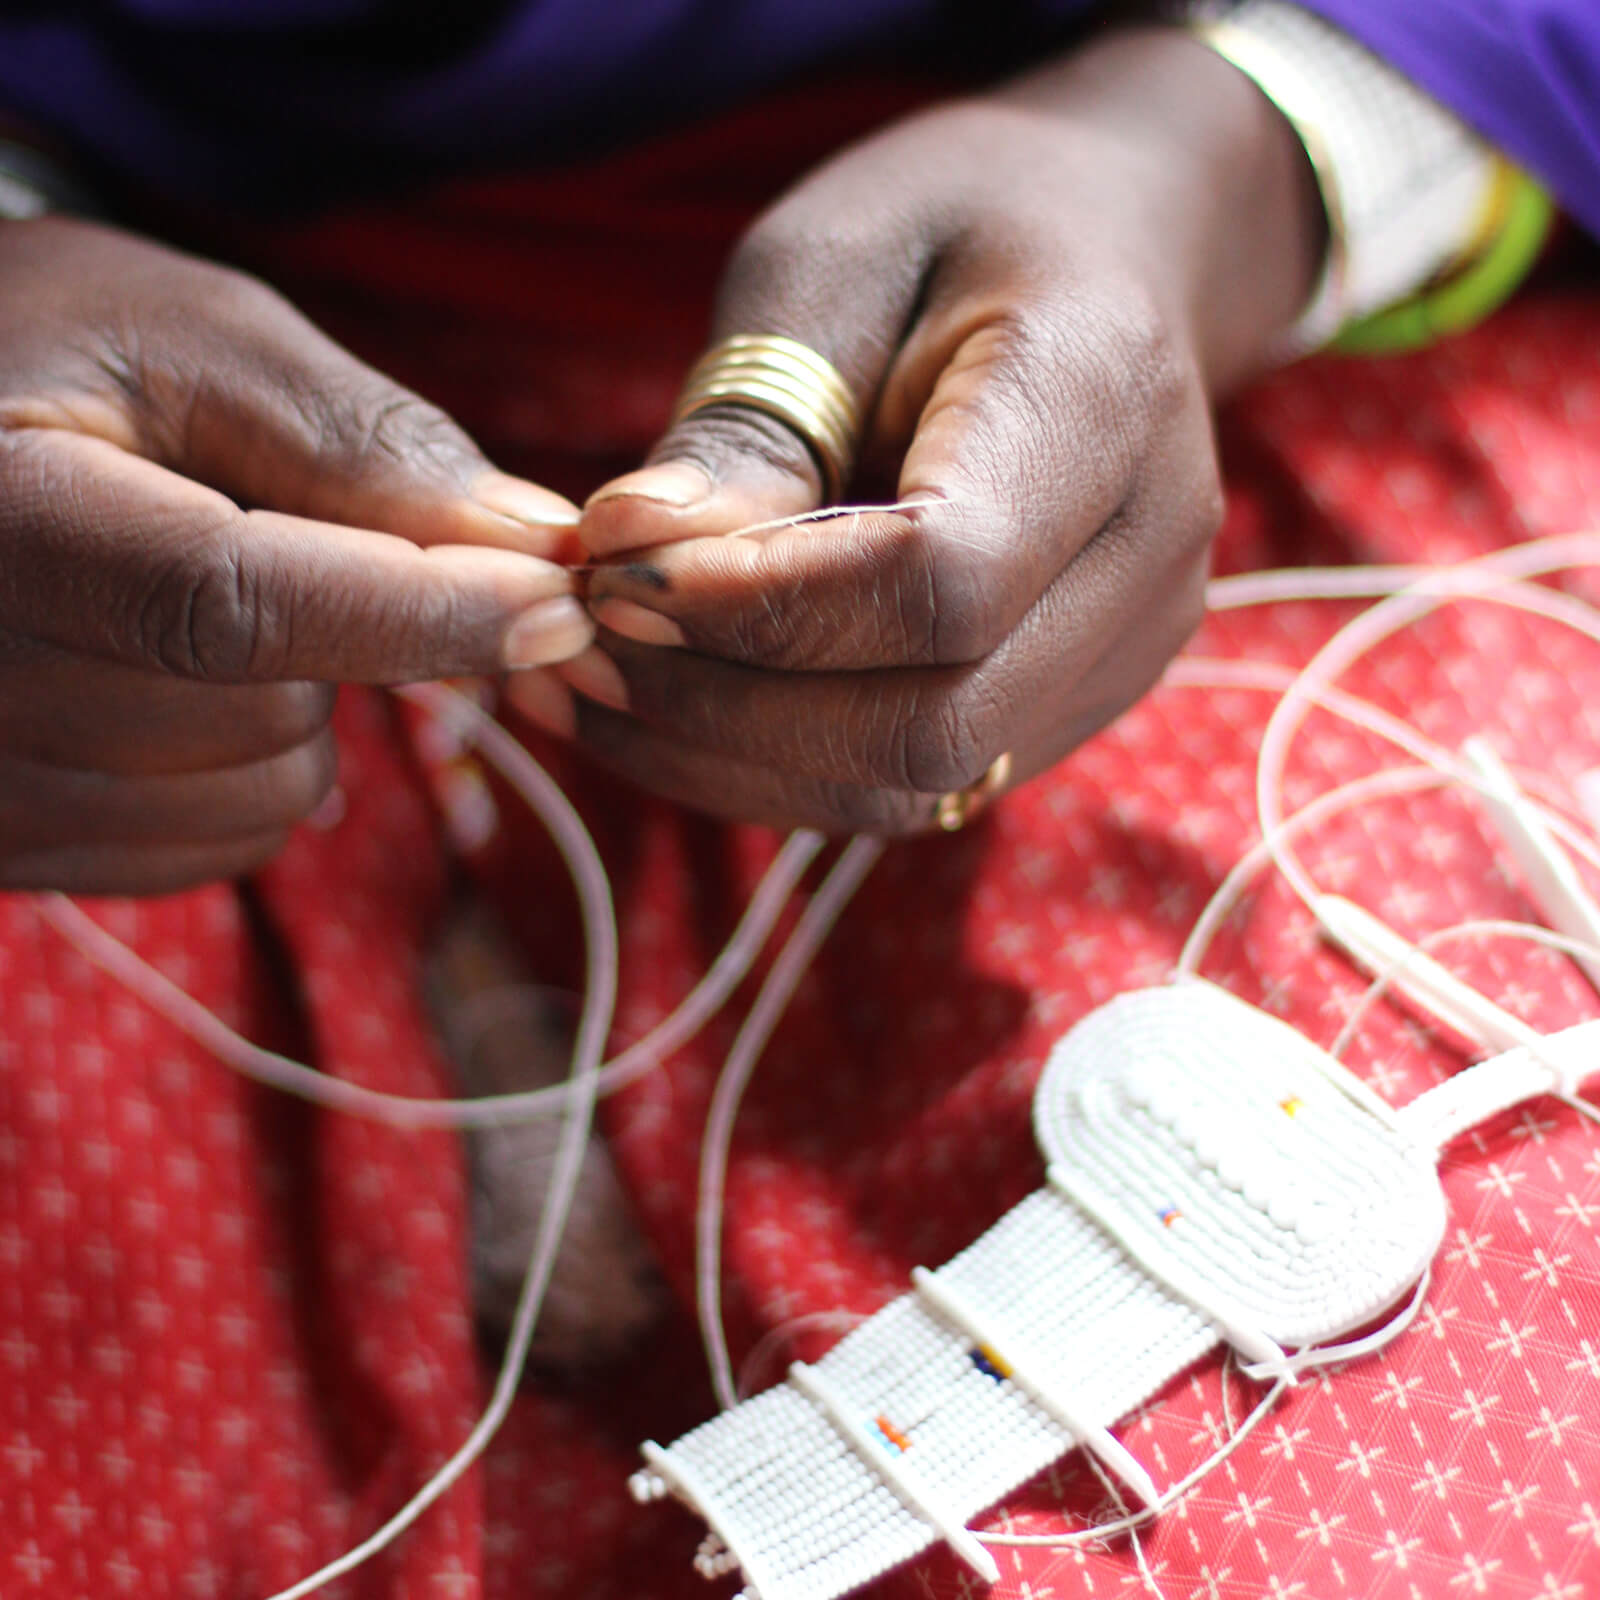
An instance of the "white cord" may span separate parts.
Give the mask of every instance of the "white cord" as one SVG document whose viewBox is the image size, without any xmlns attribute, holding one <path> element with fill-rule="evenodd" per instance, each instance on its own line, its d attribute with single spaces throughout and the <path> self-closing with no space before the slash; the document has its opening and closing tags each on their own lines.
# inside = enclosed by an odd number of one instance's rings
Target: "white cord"
<svg viewBox="0 0 1600 1600">
<path fill-rule="evenodd" d="M 499 1127 L 561 1114 L 574 1092 L 569 1084 L 462 1100 L 416 1098 L 375 1090 L 333 1077 L 256 1044 L 236 1032 L 104 928 L 66 896 L 50 893 L 35 897 L 41 916 L 88 960 L 131 991 L 167 1021 L 234 1070 L 253 1080 L 331 1110 L 405 1128 L 456 1128 Z M 646 1075 L 693 1036 L 721 1007 L 748 971 L 808 866 L 824 842 L 820 834 L 801 829 L 790 836 L 765 873 L 732 936 L 707 973 L 668 1017 L 601 1069 L 597 1091 L 606 1096 Z M 484 721 L 473 724 L 486 756 L 508 780 L 511 751 L 523 748 L 469 701 L 458 696 L 460 706 L 469 706 Z M 546 799 L 561 792 L 525 750 L 526 767 L 515 765 Z M 523 795 L 542 817 L 542 802 Z M 422 689 L 401 691 L 421 701 Z"/>
<path fill-rule="evenodd" d="M 794 990 L 840 913 L 884 850 L 882 840 L 864 835 L 853 838 L 817 891 L 773 965 L 733 1043 L 714 1089 L 702 1144 L 696 1219 L 696 1285 L 700 1328 L 717 1399 L 725 1409 L 739 1403 L 721 1315 L 721 1227 L 727 1165 L 734 1121 L 753 1071 Z"/>
<path fill-rule="evenodd" d="M 400 1510 L 357 1546 L 270 1599 L 297 1600 L 354 1569 L 388 1546 L 467 1471 L 489 1443 L 508 1413 L 521 1379 L 543 1298 L 565 1228 L 591 1126 L 601 1060 L 614 1009 L 617 986 L 617 937 L 609 886 L 591 838 L 572 805 L 512 738 L 496 728 L 479 708 L 447 688 L 431 687 L 410 693 L 423 704 L 436 707 L 454 702 L 456 714 L 470 717 L 475 732 L 502 771 L 532 795 L 571 873 L 578 894 L 586 944 L 586 991 L 574 1048 L 570 1097 L 547 1188 L 534 1250 L 522 1285 L 500 1370 L 488 1405 L 477 1424 L 443 1466 Z"/>
</svg>

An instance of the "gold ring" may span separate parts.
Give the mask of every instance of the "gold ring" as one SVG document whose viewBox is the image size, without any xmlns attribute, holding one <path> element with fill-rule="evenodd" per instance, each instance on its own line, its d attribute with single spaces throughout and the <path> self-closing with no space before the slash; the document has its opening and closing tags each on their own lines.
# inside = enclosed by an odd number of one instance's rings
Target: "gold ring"
<svg viewBox="0 0 1600 1600">
<path fill-rule="evenodd" d="M 817 462 L 827 503 L 836 503 L 852 471 L 860 430 L 860 416 L 854 397 L 837 369 L 825 358 L 799 341 L 777 335 L 740 335 L 724 339 L 706 351 L 690 371 L 671 418 L 675 423 L 707 407 L 728 405 L 753 409 L 784 423 L 804 444 Z"/>
<path fill-rule="evenodd" d="M 944 793 L 936 802 L 934 818 L 939 828 L 947 832 L 956 832 L 982 812 L 993 797 L 1004 790 L 1010 779 L 1013 766 L 1013 756 L 1009 751 L 1001 754 L 976 782 L 964 788 Z"/>
</svg>

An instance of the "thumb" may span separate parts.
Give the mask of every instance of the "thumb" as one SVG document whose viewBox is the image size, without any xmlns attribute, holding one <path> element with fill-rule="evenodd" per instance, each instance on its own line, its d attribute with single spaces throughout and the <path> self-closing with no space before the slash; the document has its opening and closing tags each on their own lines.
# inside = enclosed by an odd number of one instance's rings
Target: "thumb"
<svg viewBox="0 0 1600 1600">
<path fill-rule="evenodd" d="M 574 504 L 553 491 L 496 470 L 450 416 L 361 361 L 328 337 L 268 286 L 230 272 L 204 308 L 208 337 L 186 358 L 168 348 L 159 367 L 137 373 L 135 425 L 141 450 L 161 464 L 250 506 L 382 531 L 419 545 L 480 544 L 501 546 L 552 559 L 560 555 L 580 514 Z"/>
<path fill-rule="evenodd" d="M 723 281 L 713 331 L 713 343 L 738 335 L 779 335 L 804 345 L 836 368 L 862 419 L 870 419 L 871 408 L 916 296 L 918 255 L 910 249 L 887 250 L 870 234 L 841 238 L 839 228 L 824 226 L 831 207 L 825 184 L 817 195 L 802 190 L 750 234 L 738 250 Z M 609 482 L 588 499 L 577 535 L 586 548 L 597 555 L 734 531 L 822 506 L 825 481 L 815 448 L 796 428 L 748 403 L 717 403 L 677 420 L 651 453 L 649 466 Z"/>
<path fill-rule="evenodd" d="M 243 512 L 227 497 L 101 439 L 53 427 L 0 432 L 0 546 L 11 553 L 0 579 L 0 634 L 14 634 L 151 671 L 217 682 L 296 681 L 392 683 L 543 665 L 578 653 L 593 635 L 567 569 L 524 552 L 442 544 L 426 550 L 387 533 L 263 510 Z"/>
</svg>

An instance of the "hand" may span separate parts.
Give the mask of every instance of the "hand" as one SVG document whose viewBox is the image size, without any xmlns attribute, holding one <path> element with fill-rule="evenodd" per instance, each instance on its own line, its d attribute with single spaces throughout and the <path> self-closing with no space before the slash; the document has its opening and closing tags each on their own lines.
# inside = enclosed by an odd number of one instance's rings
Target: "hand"
<svg viewBox="0 0 1600 1600">
<path fill-rule="evenodd" d="M 1240 73 L 1179 32 L 1117 34 L 988 99 L 952 104 L 893 127 L 812 175 L 754 226 L 726 274 L 715 333 L 782 332 L 824 353 L 848 379 L 867 418 L 863 477 L 916 506 L 728 540 L 728 531 L 816 506 L 820 481 L 808 451 L 782 426 L 746 409 L 705 410 L 671 430 L 645 468 L 592 497 L 578 533 L 605 560 L 589 584 L 601 647 L 510 689 L 512 702 L 647 787 L 721 815 L 839 829 L 905 830 L 928 826 L 938 794 L 972 784 L 1007 749 L 1020 779 L 1049 766 L 1142 694 L 1196 623 L 1221 499 L 1210 418 L 1213 396 L 1248 372 L 1308 294 L 1321 246 L 1321 215 L 1309 168 L 1288 124 Z"/>
<path fill-rule="evenodd" d="M 335 682 L 387 683 L 550 662 L 581 649 L 593 633 L 565 569 L 551 560 L 578 514 L 562 497 L 495 472 L 450 420 L 340 350 L 262 284 L 102 227 L 50 219 L 0 225 L 0 736 L 0 885 L 145 894 L 240 872 L 266 859 L 327 792 L 336 768 L 328 721 Z"/>
</svg>

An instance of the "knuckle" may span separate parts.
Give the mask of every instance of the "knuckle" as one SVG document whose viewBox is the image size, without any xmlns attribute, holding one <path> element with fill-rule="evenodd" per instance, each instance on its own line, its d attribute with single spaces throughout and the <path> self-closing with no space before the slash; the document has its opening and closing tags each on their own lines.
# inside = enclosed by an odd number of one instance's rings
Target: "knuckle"
<svg viewBox="0 0 1600 1600">
<path fill-rule="evenodd" d="M 197 311 L 207 322 L 239 332 L 279 327 L 287 319 L 299 320 L 299 315 L 285 296 L 264 279 L 244 270 L 200 259 L 186 261 L 185 294 L 172 297 L 164 313 L 174 325 L 191 325 Z"/>
<path fill-rule="evenodd" d="M 799 641 L 796 620 L 800 613 L 793 604 L 793 596 L 761 585 L 753 590 L 747 603 L 728 619 L 730 641 L 736 659 L 753 663 L 788 661 L 796 655 Z"/>
<path fill-rule="evenodd" d="M 1226 514 L 1226 496 L 1219 478 L 1214 471 L 1205 474 L 1190 498 L 1190 514 L 1183 546 L 1191 550 L 1208 548 L 1221 530 Z"/>
<path fill-rule="evenodd" d="M 836 220 L 834 211 L 819 212 L 817 206 L 798 196 L 779 203 L 752 224 L 734 247 L 719 300 L 721 310 L 742 312 L 751 307 L 780 307 L 807 319 L 807 325 L 828 326 L 826 316 L 818 325 L 817 314 L 826 312 L 843 274 L 869 266 L 860 231 Z"/>
<path fill-rule="evenodd" d="M 271 614 L 282 602 L 268 599 L 279 587 L 266 582 L 256 565 L 247 561 L 224 539 L 201 538 L 189 542 L 169 556 L 152 578 L 140 600 L 135 630 L 143 655 L 157 667 L 174 675 L 221 683 L 238 682 L 272 670 L 265 658 L 267 641 L 276 634 L 278 618 Z"/>
<path fill-rule="evenodd" d="M 1172 587 L 1169 610 L 1168 655 L 1174 654 L 1197 631 L 1205 617 L 1207 568 L 1205 561 L 1189 562 Z"/>
<path fill-rule="evenodd" d="M 1006 637 L 1011 621 L 1011 608 L 1004 577 L 984 546 L 969 540 L 945 539 L 927 549 L 922 585 L 924 606 L 930 619 L 928 653 L 934 663 L 952 665 L 975 662 L 993 650 Z"/>
<path fill-rule="evenodd" d="M 477 455 L 461 428 L 444 412 L 420 397 L 375 374 L 358 369 L 348 386 L 336 392 L 301 396 L 301 404 L 310 406 L 321 456 L 364 467 L 402 466 L 409 470 L 433 468 L 441 476 L 458 475 L 462 462 Z"/>
<path fill-rule="evenodd" d="M 917 709 L 897 724 L 889 767 L 896 785 L 922 795 L 939 794 L 966 787 L 980 778 L 989 765 L 994 740 L 982 710 L 969 688 L 945 694 L 929 707 Z"/>
<path fill-rule="evenodd" d="M 1115 358 L 1124 375 L 1124 392 L 1138 400 L 1138 412 L 1147 429 L 1171 420 L 1182 411 L 1194 393 L 1198 375 L 1195 358 L 1175 340 L 1168 316 L 1148 293 L 1130 286 L 1105 322 Z"/>
</svg>

